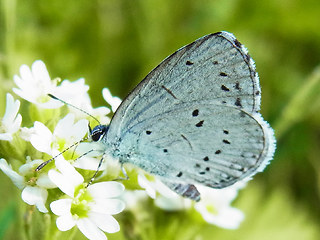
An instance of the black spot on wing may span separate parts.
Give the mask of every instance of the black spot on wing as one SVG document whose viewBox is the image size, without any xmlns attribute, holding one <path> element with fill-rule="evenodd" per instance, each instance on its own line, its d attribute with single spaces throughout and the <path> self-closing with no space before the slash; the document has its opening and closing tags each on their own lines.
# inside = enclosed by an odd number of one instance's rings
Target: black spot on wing
<svg viewBox="0 0 320 240">
<path fill-rule="evenodd" d="M 227 92 L 231 90 L 224 85 L 221 85 L 221 89 L 224 91 L 228 91 Z"/>
<path fill-rule="evenodd" d="M 196 109 L 192 112 L 192 116 L 195 117 L 199 115 L 199 111 L 200 110 Z"/>
<path fill-rule="evenodd" d="M 235 102 L 235 105 L 239 107 L 242 107 L 241 100 L 240 98 L 237 98 Z"/>
<path fill-rule="evenodd" d="M 249 63 L 251 58 L 249 54 L 246 54 L 245 56 L 244 54 L 246 62 Z"/>
<path fill-rule="evenodd" d="M 215 150 L 215 154 L 220 154 L 221 152 L 221 150 L 217 150 L 216 152 Z"/>
<path fill-rule="evenodd" d="M 202 159 L 205 161 L 209 161 L 209 157 L 207 156 Z"/>
<path fill-rule="evenodd" d="M 186 60 L 186 65 L 190 65 L 189 66 L 194 64 L 194 63 L 188 60 L 187 62 Z"/>
<path fill-rule="evenodd" d="M 204 120 L 202 120 L 195 125 L 197 127 L 202 127 L 204 122 Z"/>
<path fill-rule="evenodd" d="M 239 81 L 236 81 L 235 86 L 234 86 L 236 90 L 241 90 Z"/>
<path fill-rule="evenodd" d="M 213 64 L 216 65 L 218 64 L 218 61 L 213 61 Z"/>
<path fill-rule="evenodd" d="M 148 130 L 146 132 L 147 135 L 150 135 L 152 132 Z"/>
<path fill-rule="evenodd" d="M 181 177 L 183 174 L 184 173 L 180 172 L 177 174 L 177 177 Z"/>
<path fill-rule="evenodd" d="M 223 130 L 224 135 L 225 134 L 229 134 L 229 131 L 227 130 Z"/>
<path fill-rule="evenodd" d="M 219 75 L 223 77 L 227 77 L 228 75 L 224 72 L 220 72 L 220 74 Z"/>
<path fill-rule="evenodd" d="M 227 144 L 231 144 L 228 140 L 224 139 L 223 138 L 223 143 Z"/>
<path fill-rule="evenodd" d="M 242 44 L 236 39 L 235 38 L 234 43 L 238 48 L 241 48 L 242 46 Z"/>
</svg>

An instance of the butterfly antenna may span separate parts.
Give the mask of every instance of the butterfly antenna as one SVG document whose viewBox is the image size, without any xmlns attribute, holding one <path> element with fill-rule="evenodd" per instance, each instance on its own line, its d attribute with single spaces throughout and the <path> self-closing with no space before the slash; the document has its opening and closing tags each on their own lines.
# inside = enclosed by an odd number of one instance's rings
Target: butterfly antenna
<svg viewBox="0 0 320 240">
<path fill-rule="evenodd" d="M 97 121 L 99 125 L 101 125 L 100 121 L 95 117 L 82 109 L 79 108 L 67 102 L 66 102 L 63 100 L 51 94 L 49 94 L 47 95 L 53 99 L 57 100 L 64 104 L 68 106 L 70 106 L 82 112 L 91 117 L 96 121 Z"/>
<path fill-rule="evenodd" d="M 86 137 L 75 143 L 71 145 L 55 156 L 48 160 L 40 164 L 35 170 L 35 171 L 39 171 L 45 166 L 56 158 L 61 155 L 67 151 L 71 148 L 88 139 L 92 136 L 90 135 Z"/>
</svg>

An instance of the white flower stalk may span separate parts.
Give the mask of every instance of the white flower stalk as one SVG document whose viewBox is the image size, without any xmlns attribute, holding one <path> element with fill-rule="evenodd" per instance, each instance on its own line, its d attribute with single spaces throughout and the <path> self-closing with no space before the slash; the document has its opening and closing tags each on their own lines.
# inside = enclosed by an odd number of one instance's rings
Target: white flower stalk
<svg viewBox="0 0 320 240">
<path fill-rule="evenodd" d="M 242 221 L 244 220 L 244 214 L 240 210 L 233 207 L 231 205 L 232 202 L 236 197 L 240 188 L 241 188 L 245 185 L 241 181 L 229 187 L 222 189 L 213 189 L 208 187 L 202 186 L 196 186 L 201 194 L 201 201 L 196 203 L 194 207 L 202 216 L 204 220 L 211 224 L 213 224 L 223 228 L 230 229 L 237 229 Z"/>
<path fill-rule="evenodd" d="M 56 81 L 51 80 L 49 74 L 45 65 L 41 60 L 36 60 L 32 65 L 31 69 L 26 65 L 22 65 L 20 68 L 20 77 L 16 75 L 14 77 L 14 81 L 18 88 L 13 88 L 13 91 L 22 98 L 43 108 L 59 108 L 63 104 L 48 97 L 48 93 L 55 94 L 56 90 L 56 85 L 57 85 Z"/>
<path fill-rule="evenodd" d="M 116 97 L 112 96 L 112 95 L 109 89 L 105 88 L 104 88 L 102 92 L 104 98 L 107 103 L 111 106 L 112 110 L 112 112 L 115 112 L 121 103 L 122 102 L 120 98 L 118 97 Z"/>
<path fill-rule="evenodd" d="M 30 134 L 30 141 L 34 148 L 41 152 L 44 152 L 50 155 L 54 156 L 53 152 L 57 150 L 61 152 L 61 151 L 65 149 L 74 143 L 80 141 L 84 137 L 87 132 L 88 126 L 88 122 L 86 119 L 80 120 L 74 124 L 74 115 L 70 113 L 58 122 L 53 133 L 41 122 L 35 122 L 33 129 Z"/>
<path fill-rule="evenodd" d="M 13 139 L 12 135 L 17 132 L 20 128 L 22 120 L 22 116 L 18 113 L 20 105 L 20 101 L 18 100 L 14 101 L 14 99 L 12 95 L 8 93 L 6 97 L 6 110 L 4 116 L 1 120 L 0 125 L 0 140 L 11 141 Z"/>
<path fill-rule="evenodd" d="M 49 179 L 47 174 L 43 173 L 37 174 L 34 170 L 39 164 L 43 162 L 42 160 L 34 160 L 29 162 L 25 164 L 20 167 L 18 172 L 14 171 L 10 165 L 9 165 L 5 159 L 0 159 L 0 168 L 13 182 L 19 189 L 23 189 L 21 195 L 23 201 L 30 205 L 35 205 L 39 211 L 44 213 L 49 212 L 45 206 L 48 194 L 47 189 L 57 187 Z"/>
<path fill-rule="evenodd" d="M 52 212 L 58 216 L 56 223 L 59 230 L 66 231 L 75 226 L 89 239 L 100 240 L 108 239 L 103 232 L 112 233 L 119 231 L 120 227 L 118 223 L 112 215 L 119 213 L 124 209 L 124 203 L 119 198 L 125 188 L 121 183 L 115 182 L 102 182 L 93 184 L 86 188 L 86 184 L 83 183 L 84 179 L 69 163 L 59 156 L 56 160 L 56 166 L 59 171 L 53 170 L 49 170 L 49 178 L 67 195 L 66 198 L 60 199 L 53 202 L 50 205 Z"/>
</svg>

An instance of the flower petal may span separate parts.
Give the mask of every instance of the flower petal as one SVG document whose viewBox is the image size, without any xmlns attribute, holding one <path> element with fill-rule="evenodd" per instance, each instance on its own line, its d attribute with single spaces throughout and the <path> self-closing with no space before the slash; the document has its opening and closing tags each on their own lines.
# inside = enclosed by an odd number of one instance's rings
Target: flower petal
<svg viewBox="0 0 320 240">
<path fill-rule="evenodd" d="M 7 92 L 6 103 L 6 111 L 4 116 L 2 120 L 3 124 L 6 126 L 10 126 L 14 121 L 19 110 L 20 105 L 20 101 L 18 100 L 14 101 L 14 99 L 12 95 L 8 93 Z"/>
<path fill-rule="evenodd" d="M 218 212 L 214 214 L 214 213 L 209 212 L 205 206 L 203 206 L 196 204 L 195 208 L 202 216 L 204 220 L 211 224 L 213 224 L 223 228 L 230 229 L 237 229 L 244 218 L 244 214 L 239 210 L 230 206 L 218 209 L 217 208 Z"/>
<path fill-rule="evenodd" d="M 51 80 L 49 74 L 45 65 L 42 60 L 36 60 L 32 65 L 32 74 L 35 81 L 36 79 L 36 82 L 41 83 L 46 86 L 51 84 Z"/>
<path fill-rule="evenodd" d="M 94 202 L 90 202 L 88 205 L 90 206 L 91 211 L 98 213 L 109 214 L 111 215 L 120 213 L 125 207 L 125 205 L 123 201 L 116 199 L 95 199 Z"/>
<path fill-rule="evenodd" d="M 72 127 L 72 136 L 73 136 L 75 141 L 79 141 L 80 140 L 84 137 L 88 130 L 88 124 L 89 124 L 88 120 L 84 119 L 82 119 L 75 123 Z"/>
<path fill-rule="evenodd" d="M 21 196 L 24 202 L 25 202 L 30 205 L 36 205 L 36 206 L 40 212 L 48 212 L 47 208 L 45 207 L 45 203 L 47 199 L 48 193 L 46 189 L 38 188 L 40 187 L 36 187 L 26 186 L 22 192 Z"/>
<path fill-rule="evenodd" d="M 72 202 L 72 199 L 61 199 L 51 202 L 50 207 L 51 210 L 54 214 L 59 216 L 66 215 L 71 212 L 70 211 Z"/>
<path fill-rule="evenodd" d="M 152 198 L 155 199 L 156 197 L 156 190 L 151 182 L 147 180 L 147 179 L 144 174 L 139 174 L 138 177 L 138 182 L 141 187 L 145 189 L 146 193 Z"/>
<path fill-rule="evenodd" d="M 213 189 L 208 187 L 202 186 L 197 186 L 197 187 L 201 194 L 202 198 L 200 202 L 195 203 L 195 208 L 202 216 L 208 223 L 212 224 L 228 229 L 234 229 L 238 228 L 241 222 L 244 218 L 244 214 L 239 210 L 230 206 L 231 203 L 238 194 L 238 190 L 244 186 L 244 182 L 240 182 L 229 187 L 222 189 Z"/>
<path fill-rule="evenodd" d="M 83 169 L 92 170 L 94 171 L 98 169 L 98 166 L 101 160 L 93 157 L 82 156 L 84 157 L 79 158 L 74 162 L 73 166 L 77 168 Z M 103 162 L 99 169 L 100 172 L 106 168 L 106 164 L 107 163 Z"/>
<path fill-rule="evenodd" d="M 70 113 L 69 113 L 62 119 L 58 122 L 53 133 L 54 135 L 59 137 L 62 138 L 68 138 L 70 135 L 70 127 L 71 129 L 74 123 L 74 114 Z"/>
<path fill-rule="evenodd" d="M 19 88 L 13 88 L 13 90 L 16 94 L 30 102 L 34 103 L 39 107 L 56 108 L 62 106 L 62 103 L 49 98 L 46 94 L 50 93 L 54 94 L 56 87 L 56 81 L 51 81 L 50 77 L 45 65 L 41 60 L 37 60 L 32 64 L 31 69 L 25 65 L 20 66 L 20 77 L 15 75 L 14 77 L 14 81 Z"/>
<path fill-rule="evenodd" d="M 73 218 L 71 214 L 69 212 L 69 214 L 61 216 L 58 217 L 56 221 L 57 228 L 61 231 L 65 231 L 69 230 L 73 227 L 75 226 L 76 222 Z"/>
<path fill-rule="evenodd" d="M 74 190 L 75 186 L 70 182 L 69 183 L 69 178 L 67 177 L 55 170 L 49 170 L 48 175 L 50 180 L 60 188 L 60 190 L 71 197 L 74 197 Z"/>
<path fill-rule="evenodd" d="M 192 203 L 193 202 L 189 199 L 184 198 L 180 196 L 170 197 L 170 198 L 163 195 L 159 195 L 155 200 L 155 205 L 162 209 L 169 211 L 178 211 L 187 209 L 191 207 Z"/>
<path fill-rule="evenodd" d="M 35 148 L 39 151 L 47 153 L 50 155 L 51 153 L 51 147 L 52 139 L 53 137 L 51 132 L 43 123 L 39 122 L 36 121 L 34 124 L 34 132 L 30 137 L 30 141 L 34 148 Z"/>
<path fill-rule="evenodd" d="M 32 172 L 34 172 L 35 168 L 43 162 L 43 160 L 39 159 L 38 159 L 31 161 L 26 163 L 26 164 L 21 165 L 19 169 L 19 173 L 23 176 L 24 176 Z"/>
<path fill-rule="evenodd" d="M 27 83 L 32 83 L 33 81 L 33 76 L 31 70 L 28 66 L 24 64 L 20 68 L 20 75 L 22 80 L 25 80 L 23 81 L 22 81 L 24 85 L 27 85 Z"/>
<path fill-rule="evenodd" d="M 109 198 L 116 197 L 120 195 L 121 195 L 124 190 L 124 186 L 120 183 L 112 181 L 108 181 L 110 182 L 102 182 L 96 183 L 91 185 L 87 188 L 91 195 L 95 198 Z"/>
<path fill-rule="evenodd" d="M 48 189 L 55 188 L 57 187 L 56 184 L 53 183 L 50 179 L 47 173 L 43 173 L 39 175 L 37 180 L 36 184 L 40 187 Z"/>
<path fill-rule="evenodd" d="M 61 155 L 57 157 L 55 161 L 55 164 L 58 170 L 65 176 L 70 179 L 68 180 L 75 186 L 76 186 L 82 183 L 83 183 L 84 179 L 82 175 L 78 172 L 75 169 L 72 165 L 65 160 L 64 160 L 62 156 Z"/>
<path fill-rule="evenodd" d="M 28 141 L 30 141 L 32 134 L 35 134 L 35 130 L 34 127 L 29 128 L 25 127 L 22 127 L 20 131 L 20 136 L 23 140 Z"/>
<path fill-rule="evenodd" d="M 0 168 L 12 181 L 19 189 L 22 189 L 25 185 L 24 181 L 24 177 L 23 177 L 16 172 L 12 170 L 12 168 L 7 162 L 5 159 L 1 158 L 0 161 Z"/>
<path fill-rule="evenodd" d="M 0 140 L 7 141 L 12 141 L 13 139 L 12 134 L 10 133 L 4 133 L 0 134 Z"/>
<path fill-rule="evenodd" d="M 20 128 L 22 121 L 22 117 L 19 113 L 14 120 L 14 121 L 10 127 L 10 132 L 13 133 L 17 132 Z"/>
<path fill-rule="evenodd" d="M 108 88 L 104 88 L 102 92 L 103 96 L 103 97 L 108 104 L 110 104 L 111 107 L 113 112 L 115 112 L 121 103 L 122 102 L 120 98 L 118 97 L 113 97 L 111 94 L 110 90 Z"/>
<path fill-rule="evenodd" d="M 89 216 L 90 220 L 94 222 L 99 228 L 105 232 L 112 233 L 118 232 L 120 229 L 120 228 L 119 224 L 115 218 L 109 215 L 98 213 L 90 212 Z"/>
<path fill-rule="evenodd" d="M 107 240 L 107 238 L 105 234 L 90 220 L 87 218 L 82 218 L 77 221 L 77 223 L 76 223 L 79 229 L 88 239 L 93 240 Z"/>
<path fill-rule="evenodd" d="M 83 179 L 82 175 L 77 172 L 72 165 L 70 165 L 61 155 L 56 158 L 55 163 L 56 166 L 60 172 L 59 172 L 55 170 L 49 170 L 48 175 L 51 181 L 58 186 L 61 190 L 62 191 L 71 197 L 74 197 L 74 191 L 76 187 L 83 183 L 84 179 Z"/>
</svg>

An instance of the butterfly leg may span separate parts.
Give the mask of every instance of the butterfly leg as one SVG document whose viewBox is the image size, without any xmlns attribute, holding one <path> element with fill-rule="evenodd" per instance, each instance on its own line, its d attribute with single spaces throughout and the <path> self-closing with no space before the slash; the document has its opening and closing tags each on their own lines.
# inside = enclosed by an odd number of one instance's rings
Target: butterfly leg
<svg viewBox="0 0 320 240">
<path fill-rule="evenodd" d="M 113 180 L 113 181 L 124 180 L 129 180 L 129 176 L 128 176 L 124 167 L 123 168 L 123 164 L 121 164 L 121 171 L 124 176 L 125 177 L 119 177 Z"/>
<path fill-rule="evenodd" d="M 97 168 L 97 169 L 94 174 L 91 178 L 86 187 L 89 187 L 87 186 L 91 185 L 99 171 L 101 166 L 104 159 L 104 156 L 102 156 L 102 157 Z"/>
</svg>

